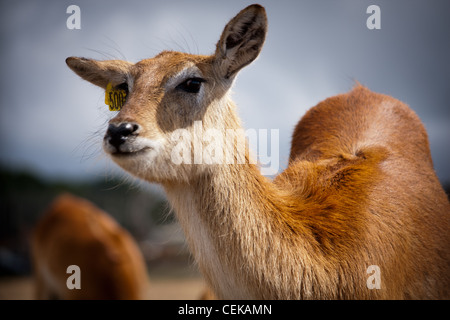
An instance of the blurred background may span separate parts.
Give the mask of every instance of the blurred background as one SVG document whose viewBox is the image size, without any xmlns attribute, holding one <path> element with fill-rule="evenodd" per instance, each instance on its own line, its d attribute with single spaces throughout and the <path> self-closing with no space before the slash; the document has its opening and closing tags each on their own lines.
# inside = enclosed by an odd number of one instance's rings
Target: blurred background
<svg viewBox="0 0 450 320">
<path fill-rule="evenodd" d="M 202 285 L 202 280 L 190 257 L 181 232 L 159 187 L 134 180 L 124 173 L 102 153 L 101 143 L 107 121 L 115 115 L 104 104 L 104 91 L 80 79 L 64 64 L 68 56 L 80 56 L 98 59 L 122 59 L 134 62 L 153 56 L 164 50 L 174 50 L 197 54 L 212 54 L 224 26 L 236 13 L 255 1 L 135 1 L 34 1 L 30 0 L 10 1 L 0 0 L 0 65 L 2 73 L 0 89 L 0 299 L 30 298 L 29 234 L 45 209 L 56 195 L 65 191 L 87 198 L 109 213 L 135 237 L 145 256 L 151 277 L 161 284 L 175 289 L 161 298 L 195 298 Z M 328 97 L 351 90 L 356 80 L 374 91 L 390 95 L 408 104 L 421 118 L 428 132 L 436 173 L 447 190 L 450 183 L 450 32 L 450 2 L 446 0 L 399 0 L 395 1 L 335 0 L 313 0 L 291 1 L 258 1 L 267 9 L 269 30 L 262 53 L 256 62 L 241 71 L 235 83 L 233 96 L 246 129 L 279 129 L 279 173 L 287 166 L 292 131 L 299 118 L 311 107 Z M 381 10 L 381 30 L 369 30 L 366 25 L 368 5 L 377 4 Z M 71 15 L 65 12 L 70 5 L 78 5 L 81 11 L 81 29 L 67 29 L 66 22 Z M 189 284 L 184 292 L 176 286 L 183 281 Z"/>
</svg>

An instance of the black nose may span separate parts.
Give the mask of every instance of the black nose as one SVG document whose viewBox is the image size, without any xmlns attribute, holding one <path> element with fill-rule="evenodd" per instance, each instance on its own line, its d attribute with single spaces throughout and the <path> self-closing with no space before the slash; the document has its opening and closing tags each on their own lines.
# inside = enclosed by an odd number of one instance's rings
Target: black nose
<svg viewBox="0 0 450 320">
<path fill-rule="evenodd" d="M 119 147 L 131 136 L 136 134 L 137 130 L 139 129 L 139 125 L 135 123 L 121 123 L 117 125 L 115 124 L 110 124 L 106 133 L 105 138 L 109 143 L 111 145 L 115 147 L 119 152 Z"/>
</svg>

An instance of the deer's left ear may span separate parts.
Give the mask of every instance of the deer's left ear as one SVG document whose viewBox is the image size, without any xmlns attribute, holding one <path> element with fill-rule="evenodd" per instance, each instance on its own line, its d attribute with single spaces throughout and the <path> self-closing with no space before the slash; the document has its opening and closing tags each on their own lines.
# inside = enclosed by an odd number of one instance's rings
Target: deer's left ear
<svg viewBox="0 0 450 320">
<path fill-rule="evenodd" d="M 217 45 L 215 55 L 215 64 L 219 74 L 225 78 L 232 78 L 240 69 L 249 64 L 258 56 L 264 43 L 267 31 L 267 18 L 265 10 L 261 5 L 251 5 L 239 12 L 226 26 Z"/>
</svg>

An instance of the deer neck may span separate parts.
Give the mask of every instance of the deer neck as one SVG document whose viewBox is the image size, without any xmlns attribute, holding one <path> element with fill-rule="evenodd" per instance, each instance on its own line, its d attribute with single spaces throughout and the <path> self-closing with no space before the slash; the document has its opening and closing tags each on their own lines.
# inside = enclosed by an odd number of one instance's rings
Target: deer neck
<svg viewBox="0 0 450 320">
<path fill-rule="evenodd" d="M 165 185 L 166 192 L 184 232 L 191 250 L 203 274 L 220 298 L 267 298 L 272 297 L 273 292 L 283 292 L 274 287 L 284 286 L 283 279 L 270 276 L 273 272 L 299 275 L 300 265 L 297 256 L 302 244 L 292 246 L 292 228 L 281 216 L 286 213 L 282 192 L 279 192 L 273 182 L 262 176 L 257 166 L 250 163 L 247 153 L 245 164 L 223 165 L 213 165 L 201 175 L 188 183 L 169 184 Z M 285 261 L 282 266 L 279 261 Z"/>
</svg>

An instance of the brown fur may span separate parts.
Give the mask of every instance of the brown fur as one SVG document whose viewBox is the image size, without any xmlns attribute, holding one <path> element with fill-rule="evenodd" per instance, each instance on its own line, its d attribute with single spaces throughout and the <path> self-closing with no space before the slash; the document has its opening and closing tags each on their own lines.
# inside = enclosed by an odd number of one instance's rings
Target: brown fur
<svg viewBox="0 0 450 320">
<path fill-rule="evenodd" d="M 145 298 L 148 282 L 146 265 L 137 245 L 129 233 L 117 224 L 110 216 L 87 201 L 65 193 L 56 199 L 36 226 L 32 244 L 33 263 L 35 272 L 36 298 L 41 299 L 81 299 L 85 300 L 96 299 L 141 299 Z M 71 265 L 76 265 L 80 267 L 81 279 L 81 289 L 68 290 L 66 282 L 71 274 L 66 273 L 67 267 Z"/>
<path fill-rule="evenodd" d="M 215 300 L 217 299 L 214 294 L 209 288 L 205 288 L 201 294 L 199 298 L 199 300 Z"/>
<path fill-rule="evenodd" d="M 262 176 L 257 165 L 253 165 L 248 150 L 239 150 L 235 157 L 245 156 L 246 164 L 173 164 L 170 153 L 174 146 L 169 137 L 175 129 L 183 128 L 194 134 L 193 123 L 201 119 L 203 129 L 213 128 L 222 131 L 242 128 L 228 92 L 238 71 L 256 58 L 264 42 L 267 22 L 262 6 L 254 5 L 243 10 L 226 26 L 213 55 L 208 57 L 168 52 L 129 66 L 126 75 L 133 79 L 133 88 L 123 109 L 110 123 L 117 124 L 131 122 L 140 125 L 140 131 L 125 141 L 131 146 L 155 142 L 160 144 L 143 153 L 118 154 L 111 151 L 105 138 L 105 149 L 116 163 L 129 172 L 145 180 L 162 184 L 182 226 L 192 252 L 210 287 L 218 298 L 296 299 L 450 299 L 450 204 L 434 172 L 426 132 L 418 117 L 404 104 L 390 97 L 374 93 L 359 85 L 348 93 L 327 99 L 310 110 L 297 125 L 293 136 L 289 167 L 273 181 Z M 178 74 L 182 70 L 204 77 L 203 91 L 195 95 L 181 92 L 169 83 L 186 79 Z M 98 85 L 91 77 L 95 72 L 101 80 L 110 76 L 103 71 L 110 61 L 96 61 L 89 72 L 80 68 L 80 58 L 69 58 L 66 63 L 81 77 Z M 369 289 L 367 268 L 372 265 L 380 266 L 381 289 Z M 237 142 L 226 142 L 225 151 L 233 152 Z"/>
</svg>

